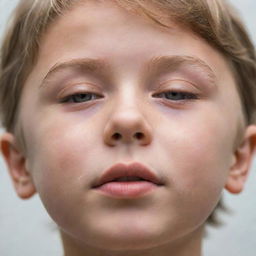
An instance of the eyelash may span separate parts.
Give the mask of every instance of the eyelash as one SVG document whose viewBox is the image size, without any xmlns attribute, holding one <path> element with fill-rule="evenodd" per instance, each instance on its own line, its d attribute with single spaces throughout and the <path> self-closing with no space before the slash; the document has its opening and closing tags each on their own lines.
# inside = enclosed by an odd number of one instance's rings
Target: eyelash
<svg viewBox="0 0 256 256">
<path fill-rule="evenodd" d="M 99 95 L 94 93 L 79 93 L 75 94 L 68 96 L 61 100 L 61 103 L 81 103 L 86 102 L 97 99 L 101 98 L 103 97 Z M 85 101 L 81 101 L 77 100 L 76 99 L 75 97 L 79 96 L 83 96 L 83 98 L 88 95 L 93 96 L 95 97 L 89 97 L 91 98 Z"/>
<path fill-rule="evenodd" d="M 181 98 L 177 97 L 180 99 L 172 99 L 172 101 L 179 101 L 190 100 L 194 100 L 198 99 L 198 95 L 193 93 L 184 92 L 178 91 L 172 90 L 174 91 L 169 90 L 171 91 L 162 92 L 154 95 L 155 96 L 161 96 L 165 95 L 167 100 L 168 100 L 168 96 L 170 96 L 170 95 L 174 96 L 174 97 L 178 95 L 178 96 L 182 96 Z M 169 100 L 171 100 L 170 98 Z"/>
<path fill-rule="evenodd" d="M 184 92 L 174 91 L 165 91 L 167 92 L 162 92 L 154 95 L 152 96 L 157 97 L 166 96 L 166 100 L 171 101 L 176 101 L 193 100 L 198 99 L 198 95 L 196 94 Z M 81 103 L 86 102 L 97 99 L 101 98 L 103 97 L 94 93 L 77 93 L 79 94 L 75 94 L 68 96 L 61 100 L 61 103 Z M 181 98 L 179 97 L 175 99 L 170 99 L 170 96 L 178 97 L 176 96 L 181 96 Z M 82 101 L 77 100 L 76 97 L 80 97 L 83 96 L 82 99 Z M 84 98 L 89 95 L 90 96 L 89 99 L 88 99 L 84 101 L 83 98 Z"/>
</svg>

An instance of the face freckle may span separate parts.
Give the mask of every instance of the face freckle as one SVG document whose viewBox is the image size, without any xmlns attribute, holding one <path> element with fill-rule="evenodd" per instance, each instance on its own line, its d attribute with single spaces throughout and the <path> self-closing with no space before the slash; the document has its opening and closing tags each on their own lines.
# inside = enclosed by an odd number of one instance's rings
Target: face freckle
<svg viewBox="0 0 256 256">
<path fill-rule="evenodd" d="M 141 16 L 132 14 L 110 2 L 98 4 L 90 1 L 66 13 L 50 26 L 42 40 L 38 60 L 25 85 L 21 102 L 22 110 L 20 116 L 24 129 L 30 157 L 28 161 L 36 188 L 49 214 L 65 234 L 78 241 L 84 241 L 91 246 L 108 249 L 116 249 L 133 247 L 146 248 L 163 244 L 197 232 L 217 204 L 226 181 L 233 152 L 233 144 L 237 134 L 237 128 L 241 115 L 241 105 L 231 72 L 223 56 L 205 42 L 189 31 L 176 26 L 164 30 Z M 139 162 L 148 167 L 166 183 L 146 196 L 129 201 L 107 197 L 92 190 L 92 184 L 100 177 L 106 169 L 117 163 L 131 163 Z M 168 86 L 168 90 L 178 93 L 178 99 L 168 99 L 163 95 L 155 97 L 160 82 L 170 80 L 181 79 L 189 82 Z M 61 90 L 65 90 L 65 97 L 89 93 L 95 96 L 88 101 L 78 102 L 60 102 L 57 96 Z M 72 72 L 71 76 L 55 75 L 39 90 L 46 75 L 56 63 L 62 63 L 63 72 Z M 168 56 L 169 64 L 156 73 L 154 68 L 147 69 L 151 60 L 161 56 Z M 197 93 L 197 98 L 190 98 L 185 96 Z M 184 59 L 194 60 L 193 65 L 188 62 L 183 63 Z M 130 227 L 129 232 L 123 232 L 127 227 L 128 222 Z M 192 75 L 190 69 L 199 73 Z M 203 62 L 208 68 L 200 66 Z"/>
</svg>

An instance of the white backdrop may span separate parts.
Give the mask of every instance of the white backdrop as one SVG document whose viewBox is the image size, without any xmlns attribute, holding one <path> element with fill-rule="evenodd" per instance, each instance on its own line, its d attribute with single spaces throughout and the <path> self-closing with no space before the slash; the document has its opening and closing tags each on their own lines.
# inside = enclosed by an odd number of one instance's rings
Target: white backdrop
<svg viewBox="0 0 256 256">
<path fill-rule="evenodd" d="M 10 178 L 8 176 L 2 159 L 0 159 L 0 255 L 3 256 L 58 256 L 62 255 L 61 245 L 57 230 L 44 209 L 37 195 L 32 198 L 26 201 L 20 200 L 16 195 L 13 189 Z M 205 256 L 256 256 L 256 161 L 254 161 L 248 183 L 243 193 L 235 196 L 224 192 L 224 198 L 227 206 L 233 210 L 233 215 L 221 215 L 221 219 L 225 222 L 225 226 L 218 229 L 209 229 L 209 237 L 205 240 L 204 251 Z M 248 27 L 251 34 L 256 42 L 256 0 L 231 0 L 232 3 L 238 7 Z M 17 2 L 17 0 L 0 0 L 0 36 L 3 32 L 3 28 L 10 12 Z"/>
</svg>

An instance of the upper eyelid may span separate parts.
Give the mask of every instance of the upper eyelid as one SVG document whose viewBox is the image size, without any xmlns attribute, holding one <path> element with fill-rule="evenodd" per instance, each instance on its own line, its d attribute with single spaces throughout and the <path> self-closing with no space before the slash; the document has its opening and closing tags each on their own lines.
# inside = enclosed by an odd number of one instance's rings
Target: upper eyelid
<svg viewBox="0 0 256 256">
<path fill-rule="evenodd" d="M 93 83 L 89 82 L 82 82 L 78 83 L 71 83 L 66 86 L 65 89 L 69 89 L 71 86 L 72 88 L 76 87 L 74 88 L 79 87 L 84 88 L 89 91 L 92 90 L 90 91 L 95 91 L 95 89 L 99 91 L 100 89 L 101 91 L 101 87 Z"/>
<path fill-rule="evenodd" d="M 178 82 L 190 84 L 195 87 L 196 87 L 196 84 L 190 81 L 180 78 L 173 78 L 166 81 L 162 82 L 160 82 L 159 87 L 164 86 L 166 84 L 168 84 Z"/>
<path fill-rule="evenodd" d="M 103 98 L 106 96 L 101 87 L 94 83 L 88 82 L 82 82 L 74 84 L 70 83 L 58 93 L 57 98 L 62 101 L 75 95 L 80 94 L 93 94 L 97 96 L 97 98 L 92 100 Z M 164 81 L 158 84 L 157 88 L 154 89 L 154 94 L 152 95 L 157 95 L 161 93 L 166 93 L 170 91 L 175 91 L 180 93 L 184 93 L 198 95 L 200 92 L 197 88 L 193 82 L 184 79 L 178 78 L 175 78 Z M 179 88 L 175 87 L 173 88 L 170 86 L 174 84 L 182 84 L 184 85 Z M 188 87 L 188 85 L 192 86 L 194 88 L 193 91 L 187 91 L 189 90 L 185 87 Z"/>
<path fill-rule="evenodd" d="M 187 93 L 199 94 L 200 93 L 200 89 L 199 91 L 198 86 L 191 82 L 186 80 L 180 79 L 172 79 L 161 83 L 154 89 L 157 91 L 163 92 L 174 91 L 180 92 Z M 179 82 L 181 86 L 179 87 L 173 85 L 178 84 Z M 189 84 L 188 85 L 184 85 L 187 84 Z M 183 85 L 181 85 L 182 84 L 183 82 Z M 191 90 L 193 91 L 188 91 Z M 189 85 L 189 87 L 187 86 Z"/>
<path fill-rule="evenodd" d="M 66 96 L 77 94 L 88 93 L 99 94 L 97 95 L 102 94 L 101 90 L 100 90 L 99 86 L 97 86 L 91 83 L 79 83 L 75 84 L 70 84 L 65 87 L 61 90 L 59 92 L 57 95 L 57 98 L 63 98 Z M 65 95 L 66 94 L 68 95 Z"/>
</svg>

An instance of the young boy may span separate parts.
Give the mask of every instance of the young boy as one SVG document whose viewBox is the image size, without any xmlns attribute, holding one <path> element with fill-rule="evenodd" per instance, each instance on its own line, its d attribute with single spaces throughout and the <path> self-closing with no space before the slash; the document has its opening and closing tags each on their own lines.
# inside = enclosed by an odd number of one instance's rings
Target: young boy
<svg viewBox="0 0 256 256">
<path fill-rule="evenodd" d="M 66 256 L 90 255 L 97 256 L 171 256 L 200 256 L 205 222 L 210 221 L 224 188 L 232 193 L 242 192 L 247 177 L 256 143 L 255 100 L 256 58 L 254 48 L 242 24 L 230 6 L 222 0 L 147 1 L 139 0 L 74 1 L 68 0 L 21 0 L 15 12 L 15 16 L 3 43 L 1 55 L 0 99 L 3 126 L 7 129 L 1 139 L 1 149 L 18 196 L 24 199 L 29 198 L 37 192 L 49 214 L 59 227 Z"/>
</svg>

